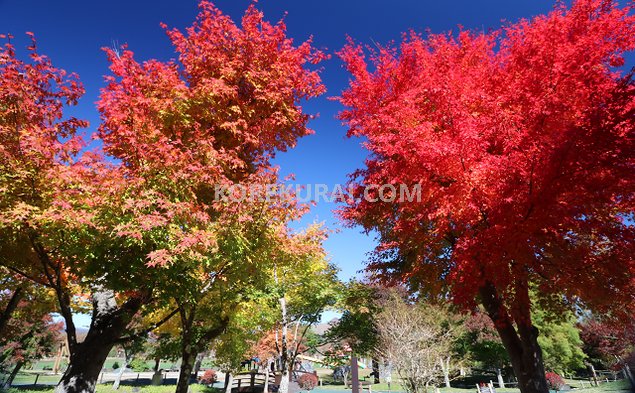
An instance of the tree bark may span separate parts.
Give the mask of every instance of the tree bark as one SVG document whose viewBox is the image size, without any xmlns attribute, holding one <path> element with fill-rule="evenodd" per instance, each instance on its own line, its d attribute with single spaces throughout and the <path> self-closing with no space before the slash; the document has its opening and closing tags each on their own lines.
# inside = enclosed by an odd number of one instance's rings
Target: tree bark
<svg viewBox="0 0 635 393">
<path fill-rule="evenodd" d="M 67 327 L 67 333 L 69 337 L 70 363 L 56 388 L 54 393 L 93 393 L 100 373 L 109 352 L 126 331 L 129 322 L 143 304 L 142 298 L 131 298 L 121 306 L 117 305 L 113 291 L 97 287 L 92 293 L 93 311 L 91 324 L 85 340 L 78 344 L 75 335 L 75 330 L 71 320 L 65 316 Z"/>
<path fill-rule="evenodd" d="M 176 393 L 187 393 L 190 385 L 192 373 L 197 356 L 204 348 L 205 345 L 223 333 L 229 322 L 229 318 L 225 317 L 220 319 L 218 324 L 212 328 L 207 329 L 203 331 L 199 331 L 195 340 L 194 325 L 197 309 L 196 305 L 191 305 L 179 304 L 179 312 L 181 319 L 181 366 L 176 391 Z"/>
<path fill-rule="evenodd" d="M 287 345 L 287 336 L 288 334 L 287 329 L 288 321 L 286 303 L 286 299 L 284 296 L 278 299 L 281 307 L 281 329 L 280 352 L 280 360 L 281 378 L 278 393 L 288 393 L 289 389 L 289 380 L 290 376 L 289 369 L 289 357 Z"/>
<path fill-rule="evenodd" d="M 358 370 L 358 360 L 356 356 L 352 354 L 351 359 L 351 376 L 352 392 L 355 393 L 359 393 L 360 391 L 359 379 Z"/>
<path fill-rule="evenodd" d="M 497 375 L 498 383 L 499 388 L 505 388 L 505 385 L 501 370 L 502 369 L 498 368 L 496 370 Z"/>
<path fill-rule="evenodd" d="M 270 365 L 269 367 L 270 362 L 268 360 L 267 363 L 264 369 L 265 377 L 263 389 L 263 393 L 269 393 L 269 383 L 270 369 Z"/>
<path fill-rule="evenodd" d="M 196 356 L 192 351 L 191 344 L 182 351 L 181 360 L 181 364 L 178 382 L 177 384 L 176 393 L 187 393 L 188 391 L 191 380 L 191 376 Z"/>
<path fill-rule="evenodd" d="M 198 376 L 201 366 L 204 355 L 203 353 L 196 355 L 196 359 L 194 367 L 194 371 L 193 372 L 195 381 L 196 380 L 198 380 Z"/>
<path fill-rule="evenodd" d="M 187 305 L 179 304 L 179 312 L 181 320 L 181 362 L 179 376 L 176 389 L 176 393 L 187 393 L 188 391 L 191 380 L 191 374 L 196 356 L 194 346 L 193 327 L 196 310 L 195 304 L 188 309 Z"/>
<path fill-rule="evenodd" d="M 494 321 L 496 328 L 509 355 L 515 375 L 518 380 L 521 393 L 549 393 L 545 375 L 542 353 L 537 341 L 539 331 L 531 322 L 528 304 L 525 310 L 517 306 L 516 313 L 524 312 L 523 318 L 517 318 L 515 329 L 512 319 L 492 283 L 487 282 L 480 289 L 481 301 L 491 319 Z M 526 287 L 519 290 L 526 291 Z"/>
<path fill-rule="evenodd" d="M 628 363 L 624 363 L 624 368 L 623 366 L 624 373 L 631 385 L 631 389 L 634 393 L 635 391 L 635 378 L 632 373 L 630 369 L 630 367 Z"/>
<path fill-rule="evenodd" d="M 378 361 L 378 360 L 374 358 L 370 361 L 372 362 L 373 378 L 374 376 L 373 383 L 375 384 L 379 384 L 380 382 L 379 362 Z"/>
<path fill-rule="evenodd" d="M 114 390 L 118 390 L 119 386 L 120 386 L 121 380 L 126 369 L 132 360 L 130 355 L 130 351 L 129 351 L 124 348 L 124 364 L 120 368 L 116 378 L 112 386 L 113 391 Z"/>
<path fill-rule="evenodd" d="M 446 388 L 451 388 L 449 373 L 450 371 L 450 362 L 451 358 L 448 356 L 449 357 L 439 359 L 443 373 L 444 377 L 444 383 Z"/>
<path fill-rule="evenodd" d="M 594 367 L 593 364 L 589 364 L 588 366 L 591 376 L 593 382 L 592 382 L 595 386 L 599 386 L 599 385 L 596 372 Z"/>
<path fill-rule="evenodd" d="M 4 336 L 6 327 L 13 313 L 17 307 L 22 296 L 23 288 L 20 286 L 15 289 L 5 309 L 0 316 L 0 339 Z"/>
<path fill-rule="evenodd" d="M 231 373 L 231 372 L 228 371 L 226 375 L 226 380 L 225 393 L 231 393 L 232 389 L 233 381 L 233 377 Z"/>
</svg>

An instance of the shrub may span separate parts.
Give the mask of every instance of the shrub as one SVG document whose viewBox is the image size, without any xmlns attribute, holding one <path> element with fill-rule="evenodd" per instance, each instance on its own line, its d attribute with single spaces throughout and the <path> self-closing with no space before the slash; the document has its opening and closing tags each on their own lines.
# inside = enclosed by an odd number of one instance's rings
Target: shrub
<svg viewBox="0 0 635 393">
<path fill-rule="evenodd" d="M 116 360 L 112 365 L 112 369 L 115 370 L 120 368 L 120 366 L 118 362 Z"/>
<path fill-rule="evenodd" d="M 547 372 L 546 374 L 546 378 L 549 389 L 557 391 L 560 391 L 564 385 L 564 381 L 562 377 L 557 374 L 553 372 Z"/>
<path fill-rule="evenodd" d="M 204 373 L 199 379 L 199 383 L 202 384 L 207 385 L 211 385 L 215 382 L 217 381 L 217 376 L 216 371 L 212 370 L 213 369 L 209 369 L 204 372 Z"/>
<path fill-rule="evenodd" d="M 317 386 L 318 382 L 318 379 L 316 375 L 311 373 L 303 373 L 298 379 L 298 383 L 301 389 L 309 391 L 313 389 Z"/>
<path fill-rule="evenodd" d="M 133 370 L 137 372 L 140 372 L 149 370 L 149 368 L 146 361 L 142 359 L 137 358 L 133 358 L 135 359 L 132 359 L 128 366 Z"/>
</svg>

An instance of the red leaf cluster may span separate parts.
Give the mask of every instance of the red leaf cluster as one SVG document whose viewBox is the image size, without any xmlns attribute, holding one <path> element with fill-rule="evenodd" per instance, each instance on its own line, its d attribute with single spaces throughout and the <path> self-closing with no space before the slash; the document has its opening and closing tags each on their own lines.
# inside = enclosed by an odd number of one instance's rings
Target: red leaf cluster
<svg viewBox="0 0 635 393">
<path fill-rule="evenodd" d="M 564 387 L 565 383 L 564 379 L 559 375 L 553 372 L 547 372 L 545 375 L 549 389 L 552 390 L 559 391 Z"/>
<path fill-rule="evenodd" d="M 635 48 L 635 17 L 630 6 L 619 8 L 614 2 L 603 0 L 576 0 L 569 10 L 560 4 L 550 14 L 512 24 L 491 33 L 460 32 L 456 35 L 405 35 L 400 48 L 386 47 L 371 51 L 369 61 L 363 48 L 351 42 L 339 53 L 354 78 L 339 100 L 348 108 L 340 114 L 351 136 L 363 136 L 371 154 L 364 169 L 354 173 L 352 183 L 361 198 L 351 200 L 341 213 L 348 222 L 360 224 L 380 237 L 381 243 L 369 268 L 381 278 L 402 280 L 432 290 L 450 289 L 457 301 L 470 306 L 483 283 L 489 280 L 506 299 L 513 299 L 515 287 L 526 287 L 527 280 L 540 283 L 542 293 L 565 293 L 599 309 L 608 303 L 629 304 L 634 294 L 635 229 L 632 225 L 635 190 L 635 86 L 630 74 L 624 76 L 615 67 L 623 64 L 622 55 Z M 422 185 L 422 199 L 413 202 L 373 203 L 361 197 L 365 185 L 399 184 Z M 527 306 L 527 296 L 519 302 Z"/>
</svg>

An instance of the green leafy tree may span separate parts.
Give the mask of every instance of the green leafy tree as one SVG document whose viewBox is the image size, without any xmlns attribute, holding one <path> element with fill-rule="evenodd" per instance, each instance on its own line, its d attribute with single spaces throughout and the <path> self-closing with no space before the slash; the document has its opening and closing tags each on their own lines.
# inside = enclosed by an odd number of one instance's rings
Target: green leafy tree
<svg viewBox="0 0 635 393">
<path fill-rule="evenodd" d="M 343 294 L 336 307 L 342 311 L 342 315 L 338 320 L 327 332 L 324 340 L 328 343 L 344 342 L 356 355 L 373 355 L 378 343 L 378 337 L 375 325 L 375 317 L 381 311 L 380 299 L 383 288 L 354 280 L 352 280 L 343 288 Z"/>
<path fill-rule="evenodd" d="M 546 369 L 553 371 L 561 375 L 585 368 L 585 362 L 586 356 L 583 351 L 583 343 L 580 337 L 580 333 L 576 325 L 577 320 L 574 314 L 570 311 L 566 311 L 556 316 L 551 316 L 544 310 L 537 308 L 534 312 L 534 318 L 536 327 L 540 330 L 541 334 L 538 338 L 538 342 L 543 352 L 543 357 Z"/>
<path fill-rule="evenodd" d="M 280 393 L 287 393 L 289 380 L 299 354 L 309 348 L 304 345 L 306 336 L 312 326 L 320 321 L 322 312 L 327 308 L 335 305 L 340 291 L 340 283 L 337 277 L 337 268 L 326 260 L 326 254 L 322 247 L 322 241 L 325 235 L 324 231 L 318 226 L 311 226 L 305 231 L 290 239 L 291 253 L 284 249 L 272 257 L 275 262 L 271 273 L 278 296 L 278 303 L 277 312 L 279 317 L 275 326 L 279 340 L 276 344 L 281 376 Z"/>
</svg>

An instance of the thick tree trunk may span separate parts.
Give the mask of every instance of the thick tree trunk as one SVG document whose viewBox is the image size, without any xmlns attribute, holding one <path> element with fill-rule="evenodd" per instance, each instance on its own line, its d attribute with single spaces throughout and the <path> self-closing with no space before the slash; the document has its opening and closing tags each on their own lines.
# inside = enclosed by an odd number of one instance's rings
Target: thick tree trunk
<svg viewBox="0 0 635 393">
<path fill-rule="evenodd" d="M 76 343 L 76 337 L 69 337 L 70 349 L 70 363 L 56 388 L 54 393 L 93 393 L 100 373 L 109 352 L 126 331 L 128 323 L 140 308 L 143 303 L 142 298 L 131 298 L 121 306 L 117 306 L 114 291 L 103 289 L 96 289 L 93 293 L 93 313 L 90 327 L 84 342 Z"/>
<path fill-rule="evenodd" d="M 359 378 L 358 371 L 358 360 L 356 356 L 352 354 L 351 359 L 351 377 L 352 393 L 356 393 L 360 392 Z"/>
<path fill-rule="evenodd" d="M 23 288 L 18 286 L 13 293 L 6 307 L 0 315 L 0 339 L 4 336 L 5 329 L 13 313 L 17 307 L 22 296 Z"/>
<path fill-rule="evenodd" d="M 192 350 L 191 344 L 186 345 L 182 352 L 181 357 L 181 364 L 178 382 L 177 384 L 176 393 L 187 393 L 190 385 L 192 372 L 196 356 Z"/>
<path fill-rule="evenodd" d="M 91 393 L 95 391 L 95 387 L 100 373 L 108 354 L 115 343 L 107 339 L 102 341 L 95 337 L 87 338 L 85 341 L 77 345 L 70 357 L 70 363 L 58 385 L 55 389 L 55 393 Z"/>
<path fill-rule="evenodd" d="M 537 328 L 531 324 L 529 310 L 516 310 L 525 312 L 524 320 L 516 321 L 516 329 L 512 320 L 500 298 L 494 286 L 490 283 L 486 283 L 480 290 L 481 300 L 488 314 L 495 324 L 496 328 L 509 355 L 515 375 L 518 380 L 521 393 L 548 393 L 549 391 L 545 376 L 544 365 L 542 357 L 542 352 L 538 344 L 537 339 L 539 332 Z"/>
</svg>

